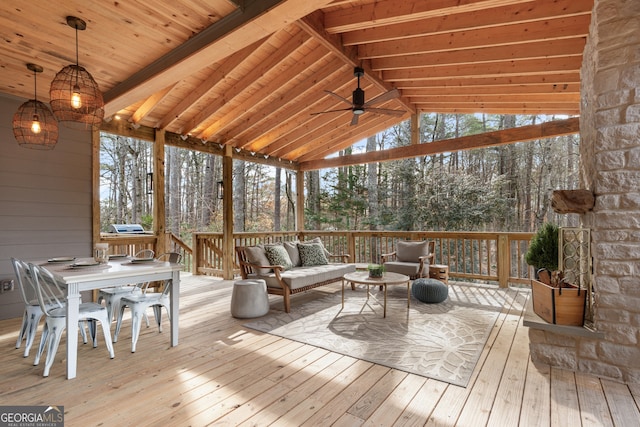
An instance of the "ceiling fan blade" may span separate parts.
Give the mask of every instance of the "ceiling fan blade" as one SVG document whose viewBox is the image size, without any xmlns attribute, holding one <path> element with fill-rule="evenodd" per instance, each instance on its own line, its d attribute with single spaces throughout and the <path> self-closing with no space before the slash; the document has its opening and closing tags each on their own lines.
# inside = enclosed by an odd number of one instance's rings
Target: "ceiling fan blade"
<svg viewBox="0 0 640 427">
<path fill-rule="evenodd" d="M 329 110 L 317 112 L 309 113 L 312 115 L 317 115 L 327 113 L 340 112 L 349 111 L 353 109 L 351 108 L 346 108 L 342 109 L 339 109 Z"/>
<path fill-rule="evenodd" d="M 363 105 L 365 107 L 389 100 L 397 98 L 401 95 L 398 89 L 393 89 L 380 95 L 367 102 Z"/>
<path fill-rule="evenodd" d="M 350 126 L 354 126 L 358 124 L 358 121 L 359 115 L 355 114 L 354 113 L 351 121 Z"/>
<path fill-rule="evenodd" d="M 352 105 L 352 102 L 349 100 L 333 92 L 326 90 L 325 91 L 326 93 L 348 104 L 348 105 Z"/>
<path fill-rule="evenodd" d="M 399 110 L 395 110 L 380 108 L 368 107 L 370 108 L 366 108 L 366 111 L 369 112 L 373 113 L 390 115 L 395 116 L 401 116 L 405 114 L 405 111 Z"/>
</svg>

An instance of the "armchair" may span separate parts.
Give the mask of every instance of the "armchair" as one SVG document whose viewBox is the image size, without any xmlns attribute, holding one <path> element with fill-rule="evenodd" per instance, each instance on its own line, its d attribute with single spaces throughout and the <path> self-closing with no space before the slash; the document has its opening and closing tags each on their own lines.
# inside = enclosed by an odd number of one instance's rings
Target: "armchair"
<svg viewBox="0 0 640 427">
<path fill-rule="evenodd" d="M 406 275 L 412 280 L 422 277 L 428 277 L 429 271 L 429 264 L 434 262 L 435 241 L 398 241 L 396 245 L 396 251 L 386 254 L 381 254 L 381 263 L 384 265 L 385 271 L 398 273 Z"/>
</svg>

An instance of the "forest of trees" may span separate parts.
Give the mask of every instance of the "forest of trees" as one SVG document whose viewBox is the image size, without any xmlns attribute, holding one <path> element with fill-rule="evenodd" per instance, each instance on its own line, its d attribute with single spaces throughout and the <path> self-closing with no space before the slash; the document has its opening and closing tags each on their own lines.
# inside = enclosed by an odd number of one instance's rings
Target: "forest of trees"
<svg viewBox="0 0 640 427">
<path fill-rule="evenodd" d="M 309 172 L 305 173 L 305 229 L 485 231 L 533 231 L 545 220 L 564 226 L 575 226 L 573 216 L 555 214 L 549 207 L 550 191 L 554 189 L 574 189 L 578 187 L 579 135 L 570 135 L 536 141 L 386 162 Z M 216 184 L 222 177 L 222 157 L 166 146 L 166 183 L 167 229 L 187 239 L 192 231 L 222 231 L 222 202 L 216 195 Z M 152 201 L 147 174 L 152 173 L 152 143 L 109 134 L 101 134 L 101 227 L 106 232 L 111 223 L 141 223 L 147 230 L 152 228 Z M 295 175 L 292 171 L 234 159 L 233 167 L 234 231 L 274 231 L 295 229 Z M 422 143 L 539 123 L 553 118 L 535 116 L 423 114 L 420 130 Z M 410 144 L 410 122 L 404 122 L 351 147 L 338 155 L 393 148 Z"/>
</svg>

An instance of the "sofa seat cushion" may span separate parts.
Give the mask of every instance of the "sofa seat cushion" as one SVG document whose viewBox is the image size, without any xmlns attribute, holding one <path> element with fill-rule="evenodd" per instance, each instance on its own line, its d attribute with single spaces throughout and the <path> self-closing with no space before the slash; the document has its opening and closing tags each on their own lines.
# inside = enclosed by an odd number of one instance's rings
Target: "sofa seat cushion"
<svg viewBox="0 0 640 427">
<path fill-rule="evenodd" d="M 292 290 L 312 285 L 334 279 L 339 281 L 345 274 L 357 271 L 354 264 L 336 264 L 338 263 L 305 267 L 295 267 L 287 271 L 281 272 L 281 278 Z M 272 287 L 281 288 L 274 273 L 266 275 L 259 276 L 264 279 L 268 287 Z"/>
<path fill-rule="evenodd" d="M 384 264 L 385 271 L 390 272 L 402 274 L 406 275 L 410 277 L 415 277 L 419 272 L 419 263 L 409 262 L 392 261 L 386 262 Z"/>
</svg>

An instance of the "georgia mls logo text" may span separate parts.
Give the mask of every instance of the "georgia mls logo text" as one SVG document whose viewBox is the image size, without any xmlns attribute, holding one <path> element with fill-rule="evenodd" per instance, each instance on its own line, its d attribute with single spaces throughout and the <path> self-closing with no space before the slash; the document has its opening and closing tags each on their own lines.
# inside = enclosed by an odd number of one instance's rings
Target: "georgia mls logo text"
<svg viewBox="0 0 640 427">
<path fill-rule="evenodd" d="M 64 427 L 64 406 L 4 406 L 0 408 L 0 427 Z"/>
</svg>

